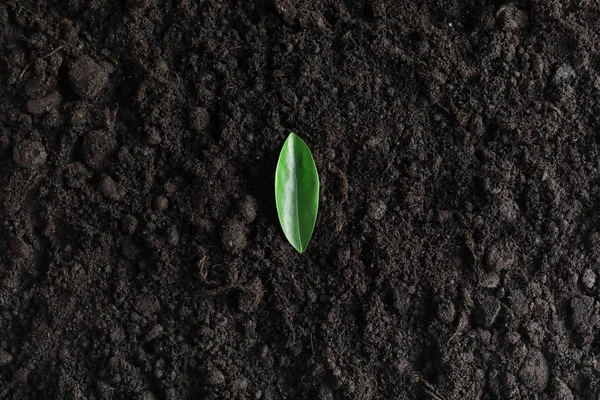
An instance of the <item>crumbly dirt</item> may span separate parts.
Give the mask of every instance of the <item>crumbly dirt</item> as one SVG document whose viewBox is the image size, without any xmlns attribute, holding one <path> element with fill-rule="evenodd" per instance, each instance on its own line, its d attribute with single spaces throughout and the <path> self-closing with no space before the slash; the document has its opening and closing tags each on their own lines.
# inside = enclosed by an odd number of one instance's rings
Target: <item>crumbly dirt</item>
<svg viewBox="0 0 600 400">
<path fill-rule="evenodd" d="M 600 212 L 600 9 L 596 1 L 459 1 L 325 0 L 203 1 L 3 0 L 0 4 L 0 398 L 5 399 L 478 399 L 597 399 L 600 394 Z M 274 208 L 273 177 L 279 149 L 290 130 L 298 133 L 312 148 L 322 183 L 320 212 L 312 241 L 306 253 L 299 256 L 283 237 Z"/>
</svg>

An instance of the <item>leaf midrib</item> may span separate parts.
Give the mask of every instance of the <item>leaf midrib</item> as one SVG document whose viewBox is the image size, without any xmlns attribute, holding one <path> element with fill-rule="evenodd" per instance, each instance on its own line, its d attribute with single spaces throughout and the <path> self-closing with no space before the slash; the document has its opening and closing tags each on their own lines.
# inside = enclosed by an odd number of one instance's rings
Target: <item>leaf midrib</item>
<svg viewBox="0 0 600 400">
<path fill-rule="evenodd" d="M 299 199 L 298 180 L 296 150 L 296 145 L 297 141 L 295 135 L 292 138 L 292 142 L 291 151 L 292 149 L 293 162 L 292 164 L 294 169 L 293 173 L 293 177 L 295 189 L 295 200 L 296 212 L 295 214 L 296 218 L 297 234 L 299 249 L 298 250 L 301 254 L 303 250 L 301 233 L 300 228 L 299 205 Z"/>
</svg>

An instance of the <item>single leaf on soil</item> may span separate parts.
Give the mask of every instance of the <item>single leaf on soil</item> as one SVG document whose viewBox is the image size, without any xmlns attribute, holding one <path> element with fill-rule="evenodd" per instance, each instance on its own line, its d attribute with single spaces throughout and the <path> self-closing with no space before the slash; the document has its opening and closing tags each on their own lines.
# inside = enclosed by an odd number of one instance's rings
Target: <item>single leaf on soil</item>
<svg viewBox="0 0 600 400">
<path fill-rule="evenodd" d="M 292 132 L 285 141 L 280 154 L 275 175 L 275 194 L 277 210 L 281 226 L 287 239 L 298 252 L 302 253 L 306 250 L 314 229 L 318 210 L 319 192 L 319 178 L 312 154 L 305 142 Z"/>
</svg>

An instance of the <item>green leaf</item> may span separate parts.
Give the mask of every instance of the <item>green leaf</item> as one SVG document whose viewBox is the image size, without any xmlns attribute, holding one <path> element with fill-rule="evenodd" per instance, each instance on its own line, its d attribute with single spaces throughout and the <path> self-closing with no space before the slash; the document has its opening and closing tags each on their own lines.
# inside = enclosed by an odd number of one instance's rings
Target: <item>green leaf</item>
<svg viewBox="0 0 600 400">
<path fill-rule="evenodd" d="M 319 194 L 319 178 L 312 154 L 305 142 L 292 132 L 285 141 L 280 154 L 275 174 L 275 193 L 276 203 L 279 220 L 286 238 L 298 252 L 302 253 L 306 250 L 314 229 L 318 210 Z"/>
</svg>

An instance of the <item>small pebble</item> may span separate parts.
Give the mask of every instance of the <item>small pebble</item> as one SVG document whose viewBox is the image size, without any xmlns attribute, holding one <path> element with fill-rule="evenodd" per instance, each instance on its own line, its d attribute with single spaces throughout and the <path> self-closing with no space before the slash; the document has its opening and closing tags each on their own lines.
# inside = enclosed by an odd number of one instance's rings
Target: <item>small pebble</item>
<svg viewBox="0 0 600 400">
<path fill-rule="evenodd" d="M 164 328 L 159 324 L 155 324 L 146 334 L 144 338 L 145 341 L 148 342 L 153 340 L 163 335 L 164 333 Z"/>
<path fill-rule="evenodd" d="M 546 388 L 549 377 L 549 368 L 545 357 L 541 351 L 534 349 L 529 352 L 519 371 L 519 379 L 524 386 L 533 392 L 540 393 Z"/>
<path fill-rule="evenodd" d="M 159 130 L 155 127 L 151 127 L 146 130 L 146 140 L 148 144 L 153 145 L 161 144 L 162 140 Z"/>
<path fill-rule="evenodd" d="M 243 221 L 248 224 L 252 223 L 256 219 L 257 215 L 257 208 L 258 208 L 256 199 L 252 196 L 248 195 L 243 198 L 238 204 L 238 212 Z"/>
<path fill-rule="evenodd" d="M 576 76 L 575 70 L 568 64 L 563 64 L 558 67 L 555 73 L 553 78 L 553 82 L 556 86 L 560 86 L 568 83 L 573 80 Z"/>
<path fill-rule="evenodd" d="M 596 276 L 595 272 L 591 269 L 588 268 L 583 272 L 581 280 L 584 285 L 585 286 L 590 289 L 595 285 L 596 280 Z"/>
<path fill-rule="evenodd" d="M 480 115 L 475 115 L 472 119 L 469 127 L 471 131 L 472 132 L 477 135 L 480 136 L 484 135 L 485 133 L 486 128 L 482 118 Z"/>
<path fill-rule="evenodd" d="M 170 245 L 177 245 L 179 242 L 179 238 L 180 240 L 179 234 L 176 228 L 172 227 L 174 228 L 170 228 L 167 234 L 167 239 Z"/>
<path fill-rule="evenodd" d="M 142 400 L 157 400 L 157 399 L 156 395 L 152 392 L 148 390 L 147 390 L 142 393 Z"/>
<path fill-rule="evenodd" d="M 248 380 L 244 378 L 238 378 L 240 379 L 236 379 L 233 384 L 233 390 L 236 392 L 243 392 L 247 390 L 248 386 Z"/>
<path fill-rule="evenodd" d="M 518 332 L 512 331 L 511 331 L 507 333 L 505 338 L 506 342 L 512 345 L 514 345 L 520 341 L 521 337 L 521 336 Z"/>
<path fill-rule="evenodd" d="M 32 169 L 40 166 L 45 163 L 47 157 L 47 153 L 42 143 L 36 140 L 26 140 L 17 144 L 13 150 L 13 159 L 20 167 Z"/>
<path fill-rule="evenodd" d="M 209 385 L 214 387 L 223 385 L 225 382 L 225 377 L 223 373 L 218 369 L 214 367 L 209 369 L 206 376 L 206 380 Z"/>
<path fill-rule="evenodd" d="M 382 200 L 381 200 L 370 203 L 368 207 L 367 214 L 371 219 L 376 220 L 381 220 L 385 214 L 387 210 L 387 206 L 385 202 Z"/>
<path fill-rule="evenodd" d="M 121 196 L 121 189 L 119 185 L 109 176 L 103 175 L 101 178 L 99 187 L 100 191 L 104 197 L 111 200 L 116 201 L 120 200 Z"/>
<path fill-rule="evenodd" d="M 5 366 L 9 364 L 13 359 L 13 356 L 9 353 L 5 351 L 1 350 L 0 351 L 0 366 Z"/>
<path fill-rule="evenodd" d="M 559 378 L 555 378 L 554 381 L 554 399 L 559 400 L 572 400 L 575 398 L 574 397 L 570 389 L 564 381 L 563 381 Z"/>
<path fill-rule="evenodd" d="M 494 272 L 483 272 L 479 277 L 479 282 L 480 286 L 487 288 L 493 289 L 498 287 L 500 282 L 500 278 L 498 274 Z"/>
<path fill-rule="evenodd" d="M 502 239 L 493 243 L 487 250 L 485 257 L 485 266 L 491 271 L 495 271 L 509 269 L 515 264 L 516 259 L 515 250 L 512 242 L 506 239 Z"/>
<path fill-rule="evenodd" d="M 68 77 L 76 94 L 84 99 L 93 98 L 101 92 L 107 84 L 109 80 L 108 74 L 109 70 L 105 67 L 99 64 L 88 56 L 81 56 L 73 63 L 68 72 Z"/>
<path fill-rule="evenodd" d="M 128 215 L 122 218 L 121 225 L 122 231 L 127 234 L 133 234 L 137 228 L 138 224 L 138 220 L 135 217 Z"/>
<path fill-rule="evenodd" d="M 497 14 L 502 29 L 507 32 L 516 30 L 521 29 L 526 27 L 528 18 L 526 12 L 517 8 L 513 4 L 509 4 L 501 7 Z"/>
<path fill-rule="evenodd" d="M 154 197 L 153 202 L 153 208 L 157 211 L 161 212 L 165 211 L 168 207 L 168 200 L 165 196 L 161 195 L 159 195 Z"/>
<path fill-rule="evenodd" d="M 192 111 L 190 119 L 190 124 L 192 129 L 197 133 L 203 133 L 208 126 L 210 118 L 208 111 L 204 108 L 198 107 Z"/>
</svg>

